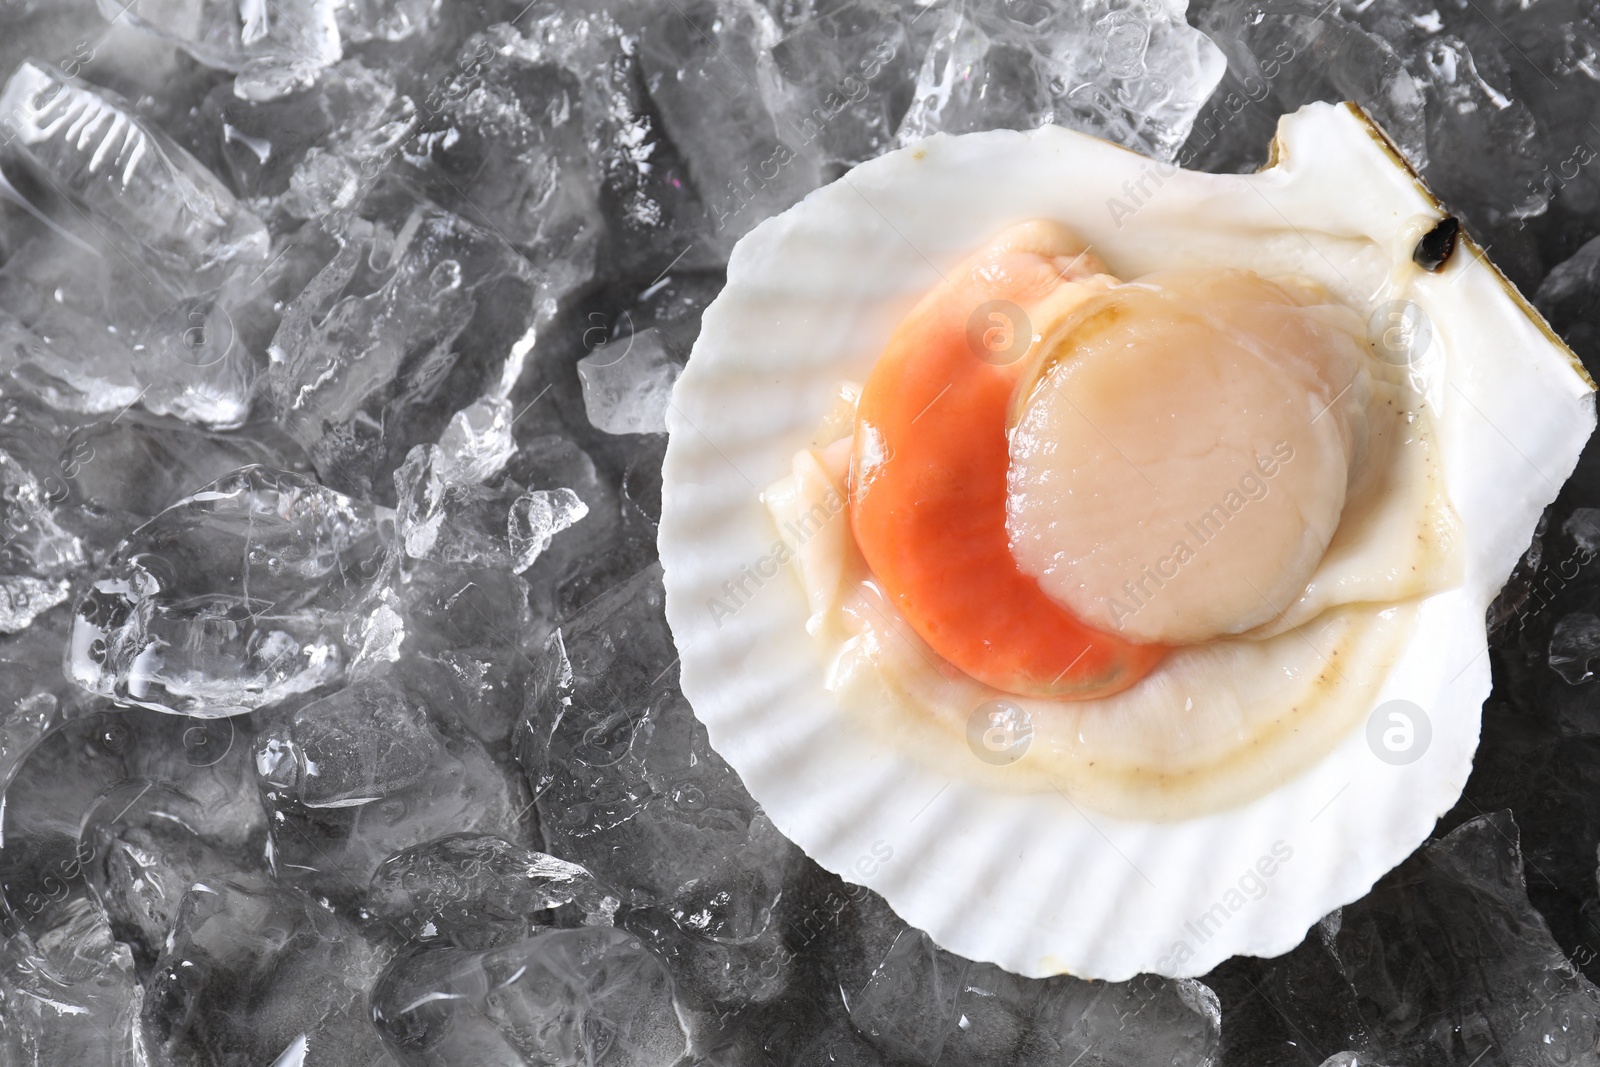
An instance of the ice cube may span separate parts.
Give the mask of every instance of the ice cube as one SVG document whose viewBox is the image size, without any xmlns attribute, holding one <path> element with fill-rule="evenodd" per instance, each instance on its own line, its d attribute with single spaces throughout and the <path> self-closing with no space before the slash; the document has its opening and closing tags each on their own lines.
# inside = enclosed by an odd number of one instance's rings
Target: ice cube
<svg viewBox="0 0 1600 1067">
<path fill-rule="evenodd" d="M 208 93 L 202 108 L 207 128 L 216 132 L 217 150 L 236 188 L 252 198 L 276 197 L 280 206 L 297 218 L 319 218 L 351 206 L 389 160 L 393 160 L 418 121 L 414 102 L 396 89 L 389 74 L 351 58 L 325 70 L 311 88 L 269 101 L 241 100 L 226 83 Z M 348 179 L 358 186 L 347 195 L 333 185 Z"/>
<path fill-rule="evenodd" d="M 669 357 L 681 362 L 692 349 L 699 333 L 703 313 L 722 288 L 722 276 L 674 269 L 643 291 L 614 317 L 610 330 L 600 329 L 596 319 L 581 338 L 597 363 L 613 361 L 628 351 L 633 339 L 645 334 L 660 344 Z M 666 443 L 661 434 L 594 434 L 586 445 L 601 465 L 623 471 L 622 483 L 624 530 L 631 539 L 643 538 L 653 543 L 657 508 L 651 501 L 659 496 L 660 466 Z M 643 559 L 631 569 L 617 573 L 610 581 L 617 581 L 645 564 Z M 631 353 L 616 369 L 633 357 Z"/>
<path fill-rule="evenodd" d="M 770 956 L 749 949 L 767 948 L 765 936 L 756 944 L 732 946 L 680 938 L 688 953 L 674 946 L 665 955 L 678 982 L 696 1045 L 712 1062 L 759 1062 L 776 1043 L 796 1049 L 790 1062 L 807 1065 L 841 1064 L 868 1067 L 898 1063 L 877 1050 L 850 1022 L 847 1005 L 906 926 L 869 889 L 845 883 L 809 861 L 802 862 L 775 909 Z M 720 988 L 727 993 L 716 1002 L 705 1004 L 705 991 Z M 886 936 L 868 929 L 879 923 L 888 928 Z M 709 967 L 721 964 L 721 974 L 708 973 Z M 639 922 L 637 913 L 627 916 L 630 926 Z"/>
<path fill-rule="evenodd" d="M 454 718 L 483 743 L 503 747 L 522 711 L 523 676 L 527 673 L 527 654 L 537 648 L 540 635 L 528 611 L 528 588 L 523 581 L 499 569 L 459 567 L 414 563 L 402 588 L 407 654 L 424 659 L 455 695 L 450 702 Z"/>
<path fill-rule="evenodd" d="M 497 518 L 520 487 L 499 476 L 516 451 L 510 404 L 502 395 L 488 395 L 454 414 L 436 445 L 415 446 L 394 478 L 399 505 L 399 534 L 405 550 L 414 558 L 461 562 L 476 561 L 494 565 L 510 563 Z"/>
<path fill-rule="evenodd" d="M 1565 616 L 1556 623 L 1550 642 L 1548 661 L 1550 667 L 1570 685 L 1577 685 L 1594 677 L 1588 663 L 1600 653 L 1600 617 L 1588 612 L 1575 612 Z"/>
<path fill-rule="evenodd" d="M 406 153 L 429 196 L 526 251 L 542 267 L 553 292 L 566 293 L 592 276 L 601 226 L 597 202 L 596 171 L 589 153 L 582 76 L 591 71 L 570 69 L 507 22 L 470 37 L 449 68 L 438 73 L 432 92 L 420 101 L 422 122 Z"/>
<path fill-rule="evenodd" d="M 42 482 L 8 453 L 0 449 L 0 497 L 5 503 L 0 531 L 0 623 L 0 634 L 15 633 L 29 626 L 39 614 L 67 601 L 71 580 L 85 565 L 86 557 L 82 540 L 60 525 L 55 514 L 59 497 L 46 490 Z"/>
<path fill-rule="evenodd" d="M 145 251 L 164 269 L 216 278 L 219 271 L 242 261 L 264 261 L 269 242 L 263 222 L 238 203 L 227 187 L 185 150 L 139 116 L 120 96 L 30 60 L 16 70 L 0 95 L 0 122 L 7 142 L 24 157 L 50 187 L 79 201 L 99 226 L 109 229 L 111 247 Z"/>
<path fill-rule="evenodd" d="M 1538 289 L 1535 301 L 1537 307 L 1588 367 L 1600 372 L 1600 307 L 1600 236 L 1585 243 L 1570 257 L 1553 268 Z"/>
<path fill-rule="evenodd" d="M 906 930 L 896 940 L 864 988 L 850 998 L 852 1022 L 880 1049 L 899 1058 L 977 1067 L 1000 1062 L 1021 1065 L 1061 1064 L 1093 1052 L 1097 1063 L 1142 1067 L 1149 1063 L 1205 1065 L 1214 1062 L 1222 1018 L 1213 993 L 1199 982 L 1144 976 L 1125 983 L 1097 983 L 1066 977 L 1037 980 L 1022 979 L 990 964 L 974 963 L 940 950 L 920 931 Z"/>
<path fill-rule="evenodd" d="M 810 1032 L 801 1031 L 798 1035 L 807 1039 L 795 1062 L 806 1067 L 884 1067 L 886 1062 L 879 1053 L 846 1022 L 835 1022 L 818 1031 Z"/>
<path fill-rule="evenodd" d="M 624 553 L 617 551 L 623 528 L 621 505 L 609 477 L 603 477 L 592 456 L 564 435 L 536 433 L 526 427 L 531 418 L 518 421 L 518 451 L 508 467 L 508 475 L 533 491 L 571 488 L 587 508 L 581 535 L 557 536 L 524 574 L 529 588 L 528 605 L 532 615 L 526 631 L 531 650 L 541 647 L 558 620 L 595 595 L 589 589 L 596 573 L 610 567 L 622 567 L 621 574 L 596 586 L 600 590 L 637 571 L 649 560 L 639 560 L 629 565 Z"/>
<path fill-rule="evenodd" d="M 64 411 L 115 412 L 139 401 L 141 386 L 133 366 L 133 346 L 159 308 L 165 295 L 154 296 L 135 268 L 122 259 L 112 260 L 50 234 L 29 240 L 0 267 L 0 366 L 23 390 Z"/>
<path fill-rule="evenodd" d="M 13 633 L 27 627 L 39 613 L 66 601 L 69 587 L 64 579 L 50 580 L 23 574 L 0 575 L 0 633 Z"/>
<path fill-rule="evenodd" d="M 1542 915 L 1528 902 L 1517 826 L 1507 811 L 1475 817 L 1423 849 L 1381 881 L 1364 900 L 1346 907 L 1336 938 L 1339 957 L 1364 1006 L 1363 1016 L 1373 1031 L 1369 1053 L 1378 1062 L 1412 1062 L 1448 1054 L 1465 1063 L 1493 1052 L 1507 1062 L 1580 1062 L 1593 1055 L 1600 1032 L 1600 993 L 1560 951 Z"/>
<path fill-rule="evenodd" d="M 1562 526 L 1563 531 L 1571 537 L 1581 551 L 1592 556 L 1600 553 L 1600 508 L 1582 507 L 1574 510 Z"/>
<path fill-rule="evenodd" d="M 651 567 L 596 599 L 553 636 L 533 680 L 526 719 L 517 735 L 518 757 L 536 795 L 546 841 L 551 853 L 582 864 L 629 895 L 628 902 L 651 908 L 634 927 L 656 947 L 680 957 L 697 976 L 685 991 L 697 1004 L 777 996 L 788 978 L 784 967 L 761 968 L 782 953 L 773 911 L 800 856 L 747 794 L 737 776 L 715 752 L 676 684 L 676 653 L 663 614 L 659 567 Z M 740 975 L 747 971 L 767 979 L 743 986 Z"/>
<path fill-rule="evenodd" d="M 578 362 L 578 373 L 582 384 L 585 409 L 591 424 L 606 433 L 617 434 L 662 433 L 666 432 L 666 413 L 671 401 L 672 388 L 682 370 L 682 364 L 668 353 L 655 329 L 651 328 L 601 346 Z"/>
<path fill-rule="evenodd" d="M 64 908 L 57 925 L 34 938 L 16 931 L 0 947 L 0 1059 L 9 1064 L 93 1064 L 105 1067 L 143 1067 L 150 1062 L 148 1050 L 137 1023 L 144 994 L 135 980 L 133 961 L 128 948 L 114 939 L 106 915 L 93 903 L 79 897 Z"/>
<path fill-rule="evenodd" d="M 566 488 L 550 490 L 537 490 L 521 496 L 511 505 L 508 521 L 508 535 L 513 557 L 513 571 L 520 574 L 528 570 L 551 544 L 558 533 L 583 519 L 588 513 L 588 507 L 573 489 Z"/>
<path fill-rule="evenodd" d="M 305 425 L 315 440 L 325 429 L 316 420 L 337 424 L 353 418 L 370 393 L 387 388 L 411 350 L 428 351 L 453 340 L 471 316 L 470 289 L 480 278 L 464 272 L 462 258 L 452 254 L 452 237 L 465 237 L 467 254 L 489 247 L 488 239 L 454 217 L 419 207 L 407 215 L 398 230 L 357 219 L 342 237 L 337 254 L 308 285 L 286 313 L 272 346 L 272 384 L 280 418 Z M 376 278 L 357 277 L 368 267 L 384 272 Z M 420 345 L 405 336 L 408 331 L 418 334 Z"/>
<path fill-rule="evenodd" d="M 258 364 L 235 328 L 229 305 L 245 301 L 245 283 L 179 299 L 155 317 L 142 331 L 132 352 L 135 377 L 143 387 L 139 396 L 142 406 L 155 414 L 168 414 L 211 429 L 232 429 L 244 424 L 250 413 Z"/>
<path fill-rule="evenodd" d="M 175 885 L 182 894 L 185 864 L 198 864 L 211 873 L 232 871 L 259 855 L 265 842 L 266 823 L 249 768 L 249 732 L 243 720 L 195 720 L 136 709 L 115 713 L 90 713 L 67 704 L 61 718 L 25 755 L 5 787 L 0 836 L 0 885 L 11 922 L 37 932 L 61 904 L 98 891 L 121 938 L 131 941 L 143 965 L 165 935 L 160 908 L 176 905 L 176 896 L 162 903 L 150 896 Z M 115 864 L 120 842 L 138 838 L 144 872 L 125 879 L 102 864 Z"/>
<path fill-rule="evenodd" d="M 41 617 L 23 633 L 0 639 L 0 797 L 22 761 L 47 733 L 69 716 L 81 713 L 81 692 L 66 684 L 57 664 L 67 625 L 68 609 L 60 608 Z M 5 817 L 0 812 L 0 851 L 4 846 Z"/>
<path fill-rule="evenodd" d="M 133 533 L 106 562 L 77 602 L 67 661 L 68 676 L 89 692 L 162 711 L 208 717 L 238 714 L 317 687 L 340 683 L 351 651 L 347 636 L 382 570 L 385 540 L 376 511 L 298 475 L 253 465 L 238 470 L 173 505 Z"/>
<path fill-rule="evenodd" d="M 46 492 L 59 492 L 76 513 L 81 509 L 115 518 L 107 526 L 120 526 L 116 539 L 191 493 L 244 466 L 263 465 L 304 475 L 311 465 L 296 441 L 270 424 L 255 424 L 247 434 L 211 432 L 132 410 L 118 417 L 75 427 L 69 437 L 58 445 L 50 468 L 54 481 L 46 475 Z"/>
<path fill-rule="evenodd" d="M 609 925 L 620 902 L 583 867 L 485 834 L 455 833 L 409 848 L 388 857 L 374 872 L 364 909 L 372 922 L 401 931 L 413 941 L 438 940 L 464 948 L 483 949 L 524 939 L 541 927 L 560 925 Z"/>
<path fill-rule="evenodd" d="M 242 344 L 236 347 L 225 304 L 244 300 L 269 246 L 265 226 L 193 156 L 143 119 L 120 96 L 31 61 L 20 66 L 0 95 L 4 135 L 43 186 L 78 209 L 58 208 L 87 239 L 45 233 L 7 263 L 2 280 L 7 308 L 32 335 L 7 345 L 7 369 L 53 403 L 78 410 L 109 411 L 143 398 L 151 409 L 218 426 L 236 426 L 248 412 L 255 363 Z"/>
<path fill-rule="evenodd" d="M 692 1029 L 697 1044 L 710 1048 L 724 1045 L 739 1049 L 742 1029 L 736 1017 L 760 1009 L 781 1008 L 795 978 L 796 957 L 771 909 L 763 906 L 776 900 L 746 891 L 730 891 L 725 878 L 708 887 L 698 908 L 693 901 L 676 901 L 666 905 L 647 905 L 625 912 L 619 921 L 667 961 L 678 983 L 680 1000 L 695 1017 Z M 727 909 L 715 906 L 728 903 L 730 895 L 736 905 L 759 907 L 744 916 L 751 921 L 734 932 L 727 920 Z M 721 936 L 708 936 L 705 927 L 716 927 Z"/>
<path fill-rule="evenodd" d="M 1587 31 L 1572 23 L 1573 5 L 1548 6 L 1540 13 L 1536 30 L 1513 4 L 1480 7 L 1399 0 L 1389 4 L 1351 7 L 1345 13 L 1402 55 L 1424 89 L 1429 148 L 1428 184 L 1465 223 L 1481 245 L 1494 248 L 1495 263 L 1519 285 L 1532 290 L 1544 271 L 1530 220 L 1543 216 L 1558 199 L 1578 214 L 1591 209 L 1597 185 L 1582 165 L 1595 154 L 1585 143 L 1592 133 L 1587 114 L 1551 99 L 1552 95 L 1572 96 L 1576 88 L 1572 52 L 1562 39 L 1577 42 Z M 1545 232 L 1562 234 L 1560 259 L 1582 238 L 1554 219 Z"/>
<path fill-rule="evenodd" d="M 766 101 L 786 142 L 840 170 L 879 155 L 893 147 L 895 132 L 910 103 L 921 58 L 906 25 L 922 22 L 923 9 L 875 0 L 855 0 L 818 9 L 783 36 L 770 50 L 775 77 L 761 81 Z"/>
<path fill-rule="evenodd" d="M 445 747 L 416 698 L 394 681 L 382 676 L 358 681 L 335 694 L 309 704 L 295 714 L 287 731 L 270 728 L 260 737 L 255 757 L 262 785 L 276 797 L 297 802 L 309 808 L 342 808 L 362 806 L 414 787 L 426 778 Z"/>
<path fill-rule="evenodd" d="M 482 952 L 445 948 L 409 955 L 388 972 L 373 996 L 373 1015 L 392 1053 L 407 1067 L 456 1067 L 463 1064 L 583 1064 L 598 1067 L 674 1067 L 690 1049 L 674 1003 L 672 980 L 664 966 L 635 937 L 609 926 L 545 932 L 520 942 Z"/>
<path fill-rule="evenodd" d="M 312 82 L 320 70 L 339 59 L 342 51 L 335 11 L 339 0 L 166 0 L 160 3 L 126 3 L 121 0 L 100 0 L 101 13 L 108 19 L 126 18 L 130 24 L 174 42 L 203 64 L 238 73 L 234 92 L 245 98 L 270 99 Z"/>
<path fill-rule="evenodd" d="M 606 220 L 608 265 L 616 272 L 650 278 L 673 266 L 716 267 L 728 256 L 725 240 L 705 240 L 706 209 L 696 194 L 680 151 L 666 136 L 649 92 L 647 68 L 640 58 L 639 40 L 653 14 L 647 4 L 585 4 L 569 11 L 536 7 L 514 21 L 522 31 L 525 52 L 576 75 L 582 89 L 582 113 L 589 152 L 600 181 L 600 209 Z"/>
<path fill-rule="evenodd" d="M 510 402 L 500 397 L 488 397 L 480 400 L 454 414 L 439 441 L 440 456 L 435 460 L 441 478 L 448 484 L 465 485 L 483 483 L 502 471 L 516 450 L 511 428 L 512 414 Z"/>
<path fill-rule="evenodd" d="M 113 715 L 93 715 L 57 723 L 22 756 L 6 785 L 0 819 L 0 893 L 4 899 L 5 931 L 24 930 L 38 937 L 60 920 L 62 907 L 89 895 L 85 864 L 91 858 L 80 852 L 79 831 L 82 817 L 102 790 L 128 776 L 124 754 L 133 741 L 125 725 Z"/>
<path fill-rule="evenodd" d="M 478 567 L 503 567 L 520 573 L 528 569 L 558 533 L 583 519 L 588 507 L 572 489 L 564 488 L 523 493 L 515 481 L 497 476 L 516 452 L 509 401 L 488 397 L 456 414 L 438 444 L 415 447 L 395 476 L 397 500 L 397 533 L 402 550 L 412 559 Z"/>
<path fill-rule="evenodd" d="M 418 446 L 395 476 L 397 495 L 397 534 L 400 546 L 408 558 L 481 568 L 501 567 L 518 573 L 526 571 L 563 531 L 584 518 L 589 508 L 573 489 L 564 488 L 523 493 L 515 482 L 501 479 L 495 487 L 447 480 L 452 464 L 440 446 Z"/>
<path fill-rule="evenodd" d="M 134 743 L 128 746 L 125 765 L 130 776 L 170 787 L 194 802 L 202 816 L 189 820 L 189 828 L 210 846 L 228 855 L 259 860 L 265 841 L 268 820 L 256 793 L 251 753 L 254 731 L 249 720 L 168 716 L 130 708 L 120 715 Z"/>
<path fill-rule="evenodd" d="M 366 996 L 388 961 L 388 952 L 367 940 L 359 928 L 313 898 L 259 876 L 232 876 L 194 884 L 181 900 L 175 929 L 147 985 L 140 1024 L 157 1062 L 180 1064 L 293 1064 L 297 1067 L 354 1067 L 385 1062 L 383 1045 L 367 1017 Z"/>
<path fill-rule="evenodd" d="M 642 888 L 663 899 L 694 888 L 720 863 L 737 864 L 759 810 L 733 772 L 713 750 L 676 685 L 677 654 L 663 616 L 660 571 L 656 565 L 597 598 L 577 616 L 564 622 L 540 659 L 529 696 L 526 720 L 518 732 L 518 757 L 540 803 L 546 837 L 556 855 L 582 862 L 611 883 Z"/>
<path fill-rule="evenodd" d="M 523 818 L 532 807 L 515 775 L 499 766 L 480 743 L 458 730 L 445 728 L 430 717 L 429 702 L 440 701 L 439 715 L 449 715 L 437 683 L 426 678 L 427 666 L 402 664 L 381 669 L 267 727 L 256 740 L 254 750 L 259 788 L 271 814 L 271 858 L 279 875 L 330 897 L 346 898 L 363 888 L 386 856 L 451 832 L 484 832 L 518 840 L 527 836 Z"/>
<path fill-rule="evenodd" d="M 1525 105 L 1507 94 L 1511 89 L 1504 59 L 1492 48 L 1470 48 L 1465 40 L 1450 34 L 1439 34 L 1418 42 L 1419 61 L 1412 64 L 1424 74 L 1430 164 L 1424 173 L 1432 190 L 1481 233 L 1498 231 L 1505 225 L 1545 213 L 1551 192 L 1537 181 L 1543 169 L 1534 117 Z"/>
<path fill-rule="evenodd" d="M 256 424 L 249 434 L 214 434 L 172 419 L 149 416 L 136 408 L 87 423 L 29 400 L 24 393 L 0 400 L 0 446 L 38 481 L 56 523 L 80 541 L 87 558 L 104 561 L 131 530 L 166 507 L 222 475 L 254 462 L 302 472 L 310 467 L 303 453 L 272 424 Z"/>
<path fill-rule="evenodd" d="M 1200 0 L 1190 14 L 1227 56 L 1227 74 L 1195 119 L 1192 132 L 1178 162 L 1214 170 L 1250 170 L 1262 165 L 1279 116 L 1314 100 L 1353 100 L 1362 105 L 1397 143 L 1415 167 L 1425 167 L 1428 156 L 1423 88 L 1391 45 L 1346 19 L 1341 10 L 1306 0 Z"/>
<path fill-rule="evenodd" d="M 409 558 L 453 564 L 509 567 L 512 561 L 511 545 L 500 519 L 510 505 L 506 487 L 491 488 L 472 482 L 452 482 L 445 475 L 452 465 L 443 449 L 435 444 L 415 447 L 394 476 L 396 492 L 396 529 L 399 546 Z"/>
<path fill-rule="evenodd" d="M 780 127 L 762 101 L 762 81 L 771 77 L 767 54 L 780 38 L 776 21 L 756 0 L 698 0 L 651 10 L 640 36 L 639 63 L 668 137 L 684 158 L 690 177 L 710 220 L 710 232 L 699 238 L 725 258 L 735 241 L 764 219 L 789 207 L 824 180 L 818 155 L 799 146 L 800 131 Z"/>
<path fill-rule="evenodd" d="M 119 938 L 129 945 L 144 971 L 153 965 L 176 921 L 178 905 L 192 884 L 244 872 L 243 857 L 234 849 L 222 847 L 229 831 L 212 826 L 211 813 L 201 802 L 160 779 L 133 778 L 110 788 L 85 811 L 79 849 L 94 896 L 103 905 Z"/>
<path fill-rule="evenodd" d="M 1302 943 L 1291 952 L 1269 961 L 1237 956 L 1209 973 L 1204 980 L 1220 996 L 1224 1025 L 1218 1062 L 1293 1064 L 1316 1067 L 1335 1049 L 1367 1049 L 1370 1040 L 1356 993 L 1338 957 L 1335 943 L 1341 916 L 1337 910 L 1318 923 Z"/>
<path fill-rule="evenodd" d="M 105 256 L 55 237 L 41 236 L 29 242 L 0 269 L 0 298 L 7 311 L 0 315 L 0 372 L 8 373 L 24 390 L 63 410 L 122 413 L 138 401 L 147 409 L 210 427 L 231 428 L 243 423 L 249 412 L 258 362 L 249 350 L 248 320 L 235 324 L 234 310 L 250 313 L 249 303 L 259 297 L 254 266 L 207 291 L 183 294 L 187 276 L 169 275 L 110 250 Z"/>
<path fill-rule="evenodd" d="M 531 329 L 554 313 L 553 298 L 540 280 L 541 272 L 494 234 L 435 207 L 410 201 L 398 187 L 385 186 L 363 203 L 377 218 L 350 220 L 337 253 L 287 309 L 270 347 L 269 378 L 278 419 L 309 444 L 318 472 L 329 484 L 383 501 L 392 500 L 392 475 L 413 446 L 437 442 L 455 411 L 504 389 L 508 378 L 514 379 L 534 341 Z"/>
<path fill-rule="evenodd" d="M 366 191 L 400 154 L 419 123 L 418 110 L 412 98 L 399 94 L 386 76 L 373 73 L 353 60 L 341 64 L 323 81 L 349 89 L 344 95 L 330 94 L 338 102 L 333 117 L 335 133 L 309 148 L 290 176 L 288 191 L 280 201 L 285 210 L 296 217 L 319 220 L 357 206 Z"/>
<path fill-rule="evenodd" d="M 1475 817 L 1423 848 L 1377 883 L 1369 895 L 1322 920 L 1296 950 L 1273 961 L 1234 958 L 1207 978 L 1222 995 L 1225 1019 L 1223 1062 L 1316 1063 L 1344 1048 L 1361 1064 L 1579 1062 L 1591 1057 L 1600 1028 L 1600 993 L 1561 952 L 1544 919 L 1527 898 L 1518 828 L 1507 811 Z"/>
<path fill-rule="evenodd" d="M 924 58 L 911 103 L 897 136 L 902 145 L 936 132 L 958 133 L 997 128 L 1029 129 L 1050 122 L 1100 136 L 1159 159 L 1172 159 L 1188 135 L 1197 113 L 1221 78 L 1226 61 L 1213 43 L 1185 22 L 1180 8 L 1161 4 L 1127 5 L 1097 0 L 1062 6 L 957 4 L 942 10 L 934 43 Z"/>
<path fill-rule="evenodd" d="M 438 17 L 443 0 L 341 0 L 336 9 L 339 30 L 344 39 L 359 44 L 374 40 L 394 42 L 406 39 L 430 28 Z"/>
</svg>

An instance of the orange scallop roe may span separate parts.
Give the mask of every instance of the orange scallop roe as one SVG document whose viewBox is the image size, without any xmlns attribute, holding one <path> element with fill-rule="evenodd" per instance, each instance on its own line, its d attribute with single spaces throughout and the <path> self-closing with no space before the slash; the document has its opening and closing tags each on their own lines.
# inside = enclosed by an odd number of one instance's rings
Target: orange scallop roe
<svg viewBox="0 0 1600 1067">
<path fill-rule="evenodd" d="M 1069 231 L 1057 224 L 1034 222 L 1008 230 L 931 292 L 901 322 L 862 388 L 850 479 L 850 516 L 855 539 L 877 582 L 918 635 L 946 661 L 987 685 L 1018 695 L 1065 699 L 1096 699 L 1128 688 L 1154 668 L 1168 650 L 1163 645 L 1137 644 L 1090 627 L 1043 592 L 1035 578 L 1020 571 L 1007 532 L 1008 408 L 1027 361 L 1021 358 L 1035 325 L 1058 319 L 1069 309 L 1114 284 L 1099 261 Z"/>
</svg>

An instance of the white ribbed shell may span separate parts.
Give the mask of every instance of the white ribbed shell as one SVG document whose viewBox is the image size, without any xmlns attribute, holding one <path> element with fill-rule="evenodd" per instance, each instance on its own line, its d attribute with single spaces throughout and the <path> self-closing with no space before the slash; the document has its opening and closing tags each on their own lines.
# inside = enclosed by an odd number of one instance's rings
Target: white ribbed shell
<svg viewBox="0 0 1600 1067">
<path fill-rule="evenodd" d="M 673 397 L 660 538 L 669 619 L 682 656 L 682 687 L 713 741 L 780 829 L 824 867 L 880 892 L 900 915 L 952 951 L 1033 977 L 1061 973 L 1119 981 L 1141 972 L 1198 976 L 1232 954 L 1275 955 L 1291 949 L 1318 918 L 1361 895 L 1424 840 L 1467 781 L 1490 680 L 1483 616 L 1596 424 L 1591 384 L 1566 349 L 1469 241 L 1441 274 L 1420 278 L 1408 294 L 1432 319 L 1434 355 L 1425 370 L 1451 500 L 1464 522 L 1465 581 L 1423 603 L 1418 627 L 1378 699 L 1406 698 L 1426 709 L 1434 736 L 1423 758 L 1400 768 L 1377 759 L 1360 728 L 1307 772 L 1260 799 L 1229 811 L 1177 822 L 1140 823 L 1082 811 L 1059 793 L 1004 794 L 930 771 L 845 717 L 823 684 L 823 652 L 806 632 L 807 603 L 789 569 L 767 565 L 779 539 L 759 496 L 809 441 L 842 379 L 861 381 L 899 319 L 949 268 L 1005 226 L 1037 216 L 1065 221 L 1126 278 L 1163 267 L 1213 264 L 1311 276 L 1358 310 L 1380 302 L 1393 265 L 1409 257 L 1417 220 L 1442 213 L 1358 109 L 1317 103 L 1281 120 L 1274 165 L 1252 176 L 1179 172 L 1112 145 L 1059 128 L 937 137 L 862 165 L 743 238 Z M 1259 899 L 1229 892 L 1276 847 L 1282 857 Z M 732 615 L 711 608 L 748 566 L 760 590 Z"/>
</svg>

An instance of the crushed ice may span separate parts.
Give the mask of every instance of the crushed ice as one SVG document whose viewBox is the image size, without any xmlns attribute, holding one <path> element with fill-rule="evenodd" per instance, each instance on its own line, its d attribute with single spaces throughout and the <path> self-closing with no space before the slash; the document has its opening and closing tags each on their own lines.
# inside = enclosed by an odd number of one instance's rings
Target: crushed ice
<svg viewBox="0 0 1600 1067">
<path fill-rule="evenodd" d="M 0 657 L 0 1062 L 55 1064 L 607 1064 L 1363 1064 L 1596 1063 L 1600 922 L 1594 891 L 1600 727 L 1587 683 L 1600 650 L 1600 512 L 1588 459 L 1494 609 L 1496 682 L 1477 771 L 1445 834 L 1277 961 L 1232 960 L 1201 981 L 1028 981 L 940 950 L 868 891 L 822 872 L 781 835 L 711 746 L 680 693 L 654 546 L 671 392 L 737 238 L 851 166 L 927 134 L 1061 123 L 1188 166 L 1241 171 L 1258 165 L 1277 115 L 1309 99 L 1354 97 L 1372 112 L 1583 357 L 1600 357 L 1600 186 L 1590 119 L 1600 42 L 1593 5 L 1199 0 L 1195 3 L 842 0 L 588 0 L 530 5 L 502 0 L 9 0 L 0 19 Z"/>
</svg>

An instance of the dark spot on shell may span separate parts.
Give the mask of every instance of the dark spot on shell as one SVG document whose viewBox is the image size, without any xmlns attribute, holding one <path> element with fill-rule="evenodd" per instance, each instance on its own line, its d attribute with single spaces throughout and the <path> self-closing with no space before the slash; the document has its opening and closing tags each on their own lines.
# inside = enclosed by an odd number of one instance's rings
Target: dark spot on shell
<svg viewBox="0 0 1600 1067">
<path fill-rule="evenodd" d="M 1420 238 L 1414 249 L 1412 258 L 1416 264 L 1431 272 L 1440 272 L 1448 262 L 1457 245 L 1460 232 L 1460 222 L 1453 216 L 1447 216 Z"/>
</svg>

